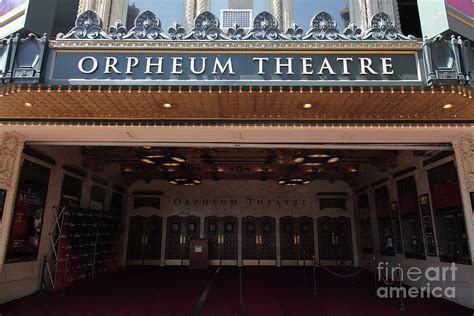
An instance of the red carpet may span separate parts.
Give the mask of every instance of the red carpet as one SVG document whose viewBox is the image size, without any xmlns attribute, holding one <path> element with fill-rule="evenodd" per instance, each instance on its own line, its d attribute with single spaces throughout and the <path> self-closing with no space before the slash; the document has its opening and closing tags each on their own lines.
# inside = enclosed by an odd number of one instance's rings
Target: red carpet
<svg viewBox="0 0 474 316">
<path fill-rule="evenodd" d="M 86 281 L 71 289 L 63 296 L 58 293 L 38 294 L 0 305 L 1 316 L 20 315 L 78 315 L 82 316 L 95 315 L 109 315 L 114 316 L 137 315 L 189 315 L 194 310 L 200 296 L 213 277 L 215 268 L 205 271 L 191 271 L 186 268 L 172 267 L 133 267 L 100 276 L 93 280 Z M 312 315 L 337 316 L 358 316 L 385 315 L 473 316 L 472 310 L 442 299 L 416 299 L 407 300 L 407 312 L 399 312 L 399 301 L 375 298 L 372 294 L 372 276 L 367 273 L 358 278 L 359 286 L 353 287 L 351 279 L 340 279 L 330 275 L 324 271 L 317 271 L 317 282 L 319 294 L 312 295 L 312 270 L 307 268 L 307 282 L 304 286 L 302 268 L 246 267 L 242 269 L 243 295 L 243 315 L 300 316 Z M 239 272 L 237 268 L 223 267 L 217 275 L 199 315 L 214 316 L 231 316 L 240 314 L 240 299 Z"/>
</svg>

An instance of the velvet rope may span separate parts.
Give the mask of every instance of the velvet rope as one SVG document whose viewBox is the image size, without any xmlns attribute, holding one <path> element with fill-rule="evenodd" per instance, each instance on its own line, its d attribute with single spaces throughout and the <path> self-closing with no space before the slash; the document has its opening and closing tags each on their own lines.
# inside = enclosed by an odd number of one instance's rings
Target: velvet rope
<svg viewBox="0 0 474 316">
<path fill-rule="evenodd" d="M 340 274 L 331 270 L 330 268 L 321 263 L 321 261 L 316 262 L 325 270 L 331 274 L 338 277 L 343 278 L 348 278 L 353 277 L 358 274 L 359 274 L 365 270 L 371 263 L 369 263 L 365 266 L 363 268 L 362 266 L 360 270 L 354 273 L 348 274 Z"/>
</svg>

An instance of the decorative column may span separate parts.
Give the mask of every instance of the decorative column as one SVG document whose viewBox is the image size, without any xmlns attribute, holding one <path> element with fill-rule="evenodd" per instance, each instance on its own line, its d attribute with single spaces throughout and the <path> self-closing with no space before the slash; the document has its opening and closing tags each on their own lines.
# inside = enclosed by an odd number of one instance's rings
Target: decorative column
<svg viewBox="0 0 474 316">
<path fill-rule="evenodd" d="M 195 13 L 195 0 L 186 0 L 185 5 L 185 28 L 188 29 L 192 29 L 194 25 Z"/>
<path fill-rule="evenodd" d="M 79 0 L 78 15 L 82 14 L 85 10 L 92 10 L 96 12 L 102 18 L 103 22 L 103 28 L 107 30 L 111 16 L 111 12 L 112 0 Z M 123 9 L 124 0 L 115 0 L 114 5 L 120 3 Z M 114 16 L 115 19 L 119 17 Z"/>
<path fill-rule="evenodd" d="M 282 0 L 282 22 L 281 27 L 280 25 L 281 30 L 285 31 L 291 26 L 294 21 L 293 10 L 293 0 Z M 300 25 L 300 26 L 305 28 L 308 26 L 306 25 Z M 308 23 L 309 25 L 309 20 Z"/>
<path fill-rule="evenodd" d="M 351 22 L 353 22 L 363 30 L 367 30 L 369 28 L 369 24 L 372 17 L 379 12 L 383 12 L 389 15 L 394 24 L 397 29 L 400 29 L 400 20 L 398 8 L 398 4 L 396 0 L 380 0 L 376 1 L 370 0 L 353 0 L 350 5 L 350 12 Z"/>
<path fill-rule="evenodd" d="M 91 10 L 95 10 L 96 8 L 96 0 L 80 0 L 79 2 L 78 11 L 78 15 L 82 14 L 84 11 Z"/>
<path fill-rule="evenodd" d="M 282 0 L 271 0 L 271 6 L 272 12 L 274 16 L 278 22 L 278 24 L 283 31 L 286 31 L 282 28 L 284 28 L 283 19 L 283 13 Z"/>
<path fill-rule="evenodd" d="M 196 16 L 197 16 L 205 11 L 209 10 L 208 9 L 208 0 L 196 0 Z"/>
<path fill-rule="evenodd" d="M 7 133 L 0 133 L 0 189 L 6 190 L 5 201 L 3 211 L 3 215 L 0 219 L 0 271 L 4 262 L 6 254 L 6 250 L 8 242 L 15 201 L 16 193 L 21 165 L 22 152 L 24 144 L 24 140 Z"/>
<path fill-rule="evenodd" d="M 95 0 L 97 1 L 96 6 L 96 10 L 95 10 L 102 19 L 103 21 L 103 27 L 106 31 L 107 30 L 110 24 L 111 6 L 111 4 L 112 0 Z M 120 1 L 124 2 L 123 0 Z"/>
<path fill-rule="evenodd" d="M 474 262 L 474 221 L 473 210 L 470 198 L 470 192 L 474 192 L 474 133 L 467 134 L 453 141 L 452 145 L 455 152 L 456 162 L 459 180 L 463 208 L 466 224 L 466 229 L 469 243 L 471 258 Z"/>
<path fill-rule="evenodd" d="M 125 26 L 127 22 L 126 20 L 127 18 L 128 2 L 123 0 L 111 0 L 110 7 L 110 11 L 109 26 L 114 24 L 117 20 L 120 20 Z"/>
</svg>

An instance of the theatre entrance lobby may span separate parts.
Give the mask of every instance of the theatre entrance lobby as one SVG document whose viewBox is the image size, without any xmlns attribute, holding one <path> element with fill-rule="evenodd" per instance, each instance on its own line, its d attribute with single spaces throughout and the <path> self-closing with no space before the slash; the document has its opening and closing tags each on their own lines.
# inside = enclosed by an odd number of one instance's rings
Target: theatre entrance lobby
<svg viewBox="0 0 474 316">
<path fill-rule="evenodd" d="M 91 141 L 76 145 L 71 142 L 33 141 L 24 145 L 18 180 L 18 193 L 10 241 L 29 234 L 24 245 L 9 241 L 4 268 L 6 279 L 1 285 L 1 293 L 7 294 L 0 308 L 1 315 L 90 315 L 147 315 L 400 315 L 471 315 L 472 290 L 463 283 L 472 277 L 472 263 L 455 150 L 447 143 L 375 144 L 254 144 L 126 143 L 95 144 Z M 37 275 L 19 281 L 19 264 L 31 256 L 39 256 L 34 266 Z M 39 228 L 38 205 L 44 205 L 43 228 Z M 22 298 L 25 286 L 31 288 L 30 295 Z"/>
</svg>

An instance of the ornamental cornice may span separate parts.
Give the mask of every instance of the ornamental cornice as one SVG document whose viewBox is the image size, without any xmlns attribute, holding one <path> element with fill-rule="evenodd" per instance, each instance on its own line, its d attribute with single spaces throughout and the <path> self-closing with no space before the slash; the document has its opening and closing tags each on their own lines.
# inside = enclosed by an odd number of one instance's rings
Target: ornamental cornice
<svg viewBox="0 0 474 316">
<path fill-rule="evenodd" d="M 138 50 L 149 49 L 172 50 L 176 49 L 183 50 L 285 50 L 384 50 L 421 50 L 423 45 L 422 41 L 316 41 L 247 41 L 243 40 L 239 41 L 206 41 L 184 40 L 180 41 L 156 40 L 151 41 L 129 40 L 114 41 L 106 40 L 66 40 L 58 39 L 49 41 L 49 47 L 57 49 L 123 49 Z"/>
<path fill-rule="evenodd" d="M 144 11 L 137 16 L 131 29 L 127 30 L 122 22 L 118 21 L 111 26 L 107 33 L 102 27 L 103 23 L 99 15 L 93 11 L 89 10 L 84 12 L 76 19 L 75 26 L 66 34 L 58 34 L 55 41 L 50 41 L 50 47 L 57 48 L 64 48 L 149 49 L 244 49 L 273 50 L 277 49 L 308 50 L 320 49 L 333 50 L 355 49 L 360 50 L 421 50 L 423 43 L 412 36 L 403 35 L 395 29 L 389 16 L 384 13 L 378 13 L 372 17 L 370 27 L 365 33 L 352 22 L 341 32 L 332 16 L 325 12 L 319 12 L 312 18 L 309 31 L 305 32 L 301 26 L 294 24 L 285 31 L 281 30 L 277 19 L 271 13 L 264 11 L 255 16 L 251 29 L 247 31 L 237 24 L 225 31 L 221 29 L 219 20 L 215 15 L 208 11 L 201 12 L 195 19 L 193 28 L 188 30 L 177 22 L 167 29 L 163 27 L 160 20 L 156 14 L 150 11 Z"/>
</svg>

